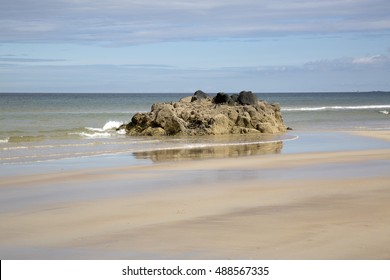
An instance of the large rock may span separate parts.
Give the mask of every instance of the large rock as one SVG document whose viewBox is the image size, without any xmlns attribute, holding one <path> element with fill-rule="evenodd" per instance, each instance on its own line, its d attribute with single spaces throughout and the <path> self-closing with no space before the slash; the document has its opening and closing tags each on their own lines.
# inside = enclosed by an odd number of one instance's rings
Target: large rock
<svg viewBox="0 0 390 280">
<path fill-rule="evenodd" d="M 269 104 L 264 101 L 258 100 L 256 95 L 251 92 L 242 92 L 238 95 L 231 96 L 221 93 L 212 99 L 208 95 L 201 91 L 197 91 L 194 96 L 181 99 L 179 102 L 161 103 L 152 104 L 151 112 L 147 113 L 138 113 L 134 115 L 130 123 L 123 125 L 129 135 L 137 135 L 141 136 L 152 135 L 212 135 L 235 134 L 258 133 L 278 133 L 285 132 L 286 130 L 280 110 L 279 104 Z"/>
<path fill-rule="evenodd" d="M 232 101 L 229 95 L 225 93 L 221 92 L 220 93 L 216 93 L 218 94 L 213 98 L 213 102 L 216 104 L 228 103 L 226 104 L 228 104 L 232 102 Z"/>
<path fill-rule="evenodd" d="M 192 97 L 191 102 L 198 101 L 196 100 L 210 99 L 209 95 L 208 95 L 202 91 L 201 90 L 197 90 Z"/>
<path fill-rule="evenodd" d="M 257 101 L 258 101 L 257 96 L 250 91 L 241 91 L 238 97 L 238 102 L 243 105 L 256 105 Z"/>
</svg>

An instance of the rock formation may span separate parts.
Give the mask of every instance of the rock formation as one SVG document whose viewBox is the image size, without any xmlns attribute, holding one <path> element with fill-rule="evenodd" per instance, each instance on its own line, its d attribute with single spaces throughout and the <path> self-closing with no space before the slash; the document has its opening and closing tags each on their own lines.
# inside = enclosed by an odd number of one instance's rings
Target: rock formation
<svg viewBox="0 0 390 280">
<path fill-rule="evenodd" d="M 280 106 L 276 103 L 270 104 L 262 100 L 258 100 L 256 95 L 249 91 L 244 91 L 239 94 L 234 94 L 230 96 L 224 93 L 219 93 L 213 98 L 201 91 L 197 91 L 193 96 L 182 98 L 179 102 L 161 103 L 152 104 L 151 112 L 147 113 L 138 113 L 134 115 L 130 123 L 121 126 L 119 129 L 126 129 L 127 134 L 137 136 L 178 135 L 214 135 L 235 134 L 258 133 L 276 133 L 285 132 L 286 130 L 280 111 Z"/>
</svg>

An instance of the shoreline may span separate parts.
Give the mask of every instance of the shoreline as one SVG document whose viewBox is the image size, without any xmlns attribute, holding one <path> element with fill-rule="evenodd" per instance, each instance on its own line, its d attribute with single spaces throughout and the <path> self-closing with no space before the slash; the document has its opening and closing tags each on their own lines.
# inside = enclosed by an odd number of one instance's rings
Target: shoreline
<svg viewBox="0 0 390 280">
<path fill-rule="evenodd" d="M 111 150 L 96 151 L 89 154 L 76 152 L 73 156 L 71 152 L 65 157 L 56 158 L 51 156 L 47 157 L 43 154 L 40 160 L 23 162 L 7 160 L 1 163 L 0 177 L 14 171 L 19 172 L 17 168 L 38 170 L 34 172 L 72 168 L 72 166 L 90 167 L 95 167 L 120 166 L 125 164 L 138 165 L 143 165 L 155 162 L 166 162 L 180 160 L 185 160 L 223 158 L 236 158 L 276 153 L 297 153 L 342 151 L 384 148 L 388 147 L 386 142 L 390 141 L 390 133 L 386 131 L 366 131 L 350 130 L 346 131 L 336 130 L 314 131 L 303 130 L 299 131 L 293 131 L 281 134 L 271 135 L 250 135 L 240 135 L 236 136 L 224 135 L 210 138 L 196 137 L 179 138 L 175 137 L 161 138 L 146 141 L 147 144 L 155 142 L 168 143 L 129 150 L 124 146 L 121 152 L 118 148 Z M 24 150 L 28 148 L 23 146 L 19 149 Z M 44 147 L 40 144 L 39 148 Z"/>
<path fill-rule="evenodd" d="M 138 165 L 129 163 L 123 155 L 116 165 L 109 161 L 99 164 L 87 160 L 77 166 L 77 160 L 70 161 L 71 167 L 59 166 L 43 174 L 39 173 L 50 164 L 43 164 L 34 174 L 23 170 L 3 177 L 0 183 L 1 200 L 0 229 L 0 258 L 5 259 L 367 259 L 390 259 L 390 216 L 390 190 L 388 186 L 390 161 L 390 132 L 355 132 L 330 134 L 322 143 L 312 142 L 319 134 L 307 132 L 299 133 L 307 137 L 285 143 L 281 153 L 272 153 L 242 157 L 213 158 L 198 160 L 144 162 Z M 355 146 L 348 142 L 355 138 Z M 115 155 L 110 160 L 115 161 Z"/>
</svg>

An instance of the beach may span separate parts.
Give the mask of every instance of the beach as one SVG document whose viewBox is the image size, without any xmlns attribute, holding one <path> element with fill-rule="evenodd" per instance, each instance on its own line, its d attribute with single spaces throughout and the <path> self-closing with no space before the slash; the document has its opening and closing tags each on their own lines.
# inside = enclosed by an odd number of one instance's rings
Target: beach
<svg viewBox="0 0 390 280">
<path fill-rule="evenodd" d="M 159 277 L 204 279 L 269 277 L 273 279 L 317 279 L 390 280 L 390 1 L 307 1 L 170 0 L 164 1 L 2 0 L 0 13 L 0 259 L 2 280 L 31 279 L 102 279 Z"/>
<path fill-rule="evenodd" d="M 0 259 L 390 259 L 390 134 L 388 130 L 345 132 L 292 132 L 298 139 L 272 143 L 245 149 L 219 150 L 210 156 L 210 149 L 197 147 L 198 158 L 191 152 L 154 152 L 55 160 L 50 162 L 9 165 L 3 165 L 0 186 L 1 197 L 0 230 Z"/>
</svg>

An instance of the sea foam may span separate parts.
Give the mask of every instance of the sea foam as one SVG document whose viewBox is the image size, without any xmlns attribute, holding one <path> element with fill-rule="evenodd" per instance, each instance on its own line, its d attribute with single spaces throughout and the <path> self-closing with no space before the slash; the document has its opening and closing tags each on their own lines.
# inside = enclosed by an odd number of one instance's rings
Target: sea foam
<svg viewBox="0 0 390 280">
<path fill-rule="evenodd" d="M 99 132 L 91 133 L 82 132 L 78 133 L 75 133 L 78 135 L 85 138 L 107 138 L 111 137 L 111 134 L 107 132 Z"/>
<path fill-rule="evenodd" d="M 360 106 L 331 106 L 311 107 L 298 107 L 296 108 L 290 107 L 283 108 L 280 110 L 285 111 L 317 111 L 336 110 L 356 110 L 375 109 L 386 109 L 390 108 L 390 105 L 364 105 Z"/>
<path fill-rule="evenodd" d="M 98 132 L 102 132 L 111 130 L 115 130 L 121 126 L 124 123 L 119 121 L 115 121 L 109 120 L 111 121 L 106 122 L 104 126 L 101 128 L 86 127 L 87 130 Z"/>
<path fill-rule="evenodd" d="M 97 138 L 109 138 L 114 135 L 120 135 L 124 134 L 122 130 L 116 131 L 123 123 L 124 122 L 109 120 L 111 121 L 106 122 L 102 128 L 86 127 L 85 128 L 87 131 L 71 133 L 68 134 L 73 135 L 78 135 L 84 138 L 92 139 Z"/>
</svg>

